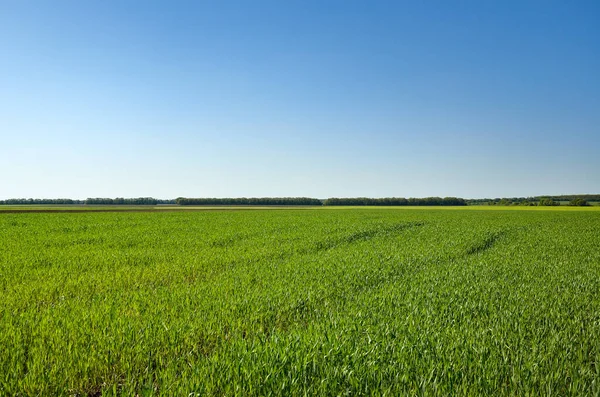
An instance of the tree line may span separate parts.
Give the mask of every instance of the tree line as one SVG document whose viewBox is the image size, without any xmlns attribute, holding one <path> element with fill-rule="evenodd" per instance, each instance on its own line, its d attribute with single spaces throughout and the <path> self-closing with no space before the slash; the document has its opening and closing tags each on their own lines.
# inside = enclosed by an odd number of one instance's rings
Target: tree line
<svg viewBox="0 0 600 397">
<path fill-rule="evenodd" d="M 286 205 L 318 206 L 322 206 L 322 201 L 314 198 L 300 197 L 278 197 L 272 198 L 268 197 L 258 198 L 186 198 L 180 197 L 175 200 L 177 205 L 194 205 L 198 206 L 207 205 L 254 205 L 258 206 L 273 205 L 277 205 L 288 206 Z"/>
<path fill-rule="evenodd" d="M 558 206 L 562 203 L 571 206 L 588 206 L 590 205 L 589 201 L 600 201 L 600 195 L 564 195 L 562 196 L 544 196 L 524 197 L 502 198 L 498 198 L 492 199 L 488 198 L 482 199 L 472 199 L 466 200 L 468 205 L 489 205 L 512 206 Z"/>
<path fill-rule="evenodd" d="M 397 197 L 377 198 L 358 197 L 350 198 L 329 198 L 324 200 L 315 198 L 301 197 L 224 198 L 188 198 L 180 197 L 176 199 L 157 199 L 150 197 L 128 198 L 88 198 L 84 200 L 77 200 L 64 198 L 52 199 L 14 198 L 0 201 L 0 205 L 183 205 L 207 206 L 212 205 L 243 205 L 266 206 L 274 205 L 287 206 L 454 206 L 477 205 L 503 205 L 538 206 L 557 206 L 563 204 L 574 206 L 589 206 L 591 201 L 600 201 L 600 195 L 581 195 L 546 196 L 485 199 L 467 199 L 452 197 L 401 198 Z"/>
<path fill-rule="evenodd" d="M 138 198 L 89 198 L 84 201 L 84 204 L 89 205 L 148 205 L 171 204 L 176 204 L 176 200 L 172 199 L 168 200 L 157 199 L 150 197 L 140 197 Z"/>
<path fill-rule="evenodd" d="M 62 199 L 50 199 L 16 198 L 12 198 L 14 199 L 0 200 L 0 205 L 65 205 L 80 204 L 84 204 L 84 200 Z"/>
<path fill-rule="evenodd" d="M 461 206 L 468 205 L 464 199 L 455 197 L 447 197 L 443 198 L 439 197 L 413 198 L 399 198 L 395 197 L 381 198 L 372 198 L 361 197 L 357 198 L 332 198 L 326 199 L 322 204 L 326 206 Z"/>
<path fill-rule="evenodd" d="M 141 197 L 139 198 L 88 198 L 84 200 L 64 199 L 43 199 L 23 198 L 0 200 L 0 205 L 147 205 L 170 204 L 176 204 L 176 200 L 174 199 L 165 200 L 148 197 Z"/>
<path fill-rule="evenodd" d="M 354 198 L 329 198 L 325 200 L 304 197 L 292 198 L 186 198 L 180 197 L 175 201 L 180 205 L 287 205 L 333 206 L 441 206 L 463 206 L 467 204 L 463 198 L 449 197 L 442 198 L 438 197 L 416 198 L 368 198 L 364 197 Z"/>
<path fill-rule="evenodd" d="M 587 201 L 600 201 L 600 194 L 581 194 L 579 195 L 567 195 L 547 196 L 543 196 L 545 197 L 560 201 L 571 201 L 579 199 Z"/>
</svg>

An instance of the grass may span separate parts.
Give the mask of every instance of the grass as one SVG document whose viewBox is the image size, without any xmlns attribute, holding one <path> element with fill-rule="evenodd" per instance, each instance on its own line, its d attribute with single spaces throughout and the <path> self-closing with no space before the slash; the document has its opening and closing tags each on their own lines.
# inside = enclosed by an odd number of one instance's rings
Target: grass
<svg viewBox="0 0 600 397">
<path fill-rule="evenodd" d="M 452 209 L 349 208 L 297 210 L 70 213 L 4 213 L 0 215 L 0 395 L 232 395 L 448 395 L 598 395 L 600 369 L 600 212 L 596 209 L 464 207 Z"/>
</svg>

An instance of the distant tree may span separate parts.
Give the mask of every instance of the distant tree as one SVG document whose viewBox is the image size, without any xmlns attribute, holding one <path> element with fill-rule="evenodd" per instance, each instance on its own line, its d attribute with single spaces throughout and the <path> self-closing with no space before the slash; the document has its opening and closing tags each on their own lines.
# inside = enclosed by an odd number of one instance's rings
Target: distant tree
<svg viewBox="0 0 600 397">
<path fill-rule="evenodd" d="M 523 201 L 519 203 L 519 205 L 524 206 L 537 206 L 537 203 L 532 201 Z"/>
<path fill-rule="evenodd" d="M 560 204 L 559 202 L 555 201 L 551 198 L 541 198 L 538 203 L 539 206 L 559 206 Z"/>
<path fill-rule="evenodd" d="M 571 200 L 569 203 L 570 206 L 588 206 L 590 205 L 585 199 L 579 198 L 578 198 Z"/>
</svg>

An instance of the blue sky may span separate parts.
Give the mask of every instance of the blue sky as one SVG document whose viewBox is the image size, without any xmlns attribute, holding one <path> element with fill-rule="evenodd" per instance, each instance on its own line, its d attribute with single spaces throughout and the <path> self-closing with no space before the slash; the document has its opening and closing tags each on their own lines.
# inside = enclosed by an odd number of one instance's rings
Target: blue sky
<svg viewBox="0 0 600 397">
<path fill-rule="evenodd" d="M 354 196 L 386 197 L 459 196 L 469 198 L 600 192 L 600 1 L 242 1 L 0 1 L 0 199 L 20 197 L 214 197 L 289 196 L 331 197 Z"/>
</svg>

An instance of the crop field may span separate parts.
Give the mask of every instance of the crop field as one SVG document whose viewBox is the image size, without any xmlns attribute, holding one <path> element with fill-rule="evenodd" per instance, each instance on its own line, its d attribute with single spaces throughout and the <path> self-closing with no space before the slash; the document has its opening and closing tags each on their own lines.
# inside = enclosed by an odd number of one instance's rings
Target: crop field
<svg viewBox="0 0 600 397">
<path fill-rule="evenodd" d="M 0 396 L 107 395 L 240 395 L 600 395 L 600 212 L 597 208 L 565 210 L 340 208 L 226 211 L 43 213 L 0 213 Z"/>
</svg>

